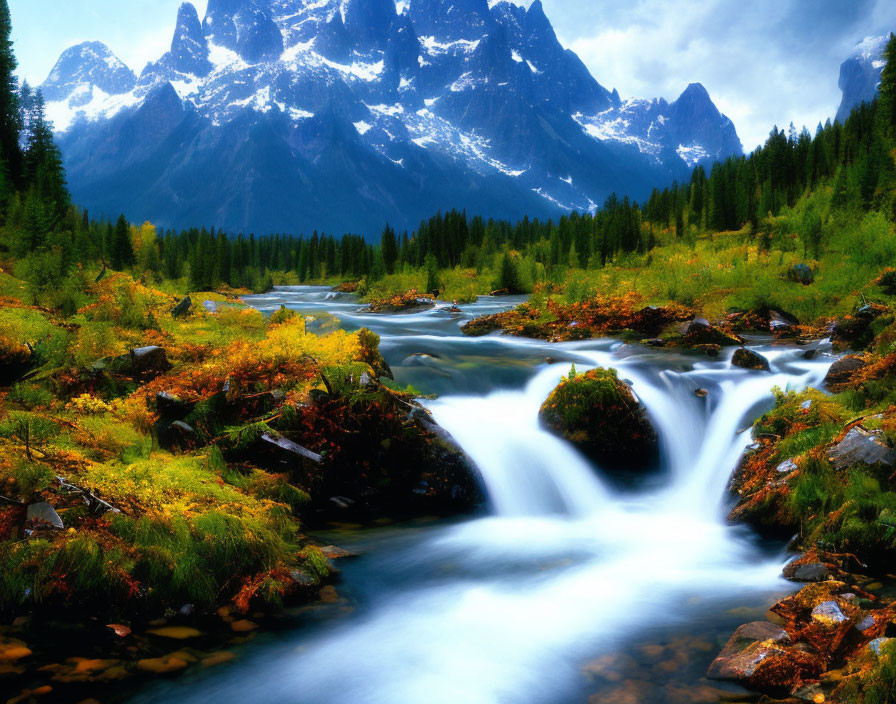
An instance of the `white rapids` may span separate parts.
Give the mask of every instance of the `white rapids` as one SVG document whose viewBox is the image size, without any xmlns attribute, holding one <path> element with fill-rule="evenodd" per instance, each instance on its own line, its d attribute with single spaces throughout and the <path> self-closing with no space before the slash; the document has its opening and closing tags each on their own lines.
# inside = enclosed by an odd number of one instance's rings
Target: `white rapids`
<svg viewBox="0 0 896 704">
<path fill-rule="evenodd" d="M 383 572 L 400 575 L 356 616 L 318 633 L 253 657 L 217 678 L 155 694 L 158 699 L 192 702 L 269 701 L 309 704 L 503 704 L 581 701 L 579 668 L 584 660 L 648 629 L 680 622 L 707 603 L 779 591 L 783 556 L 760 551 L 748 530 L 726 524 L 727 483 L 750 438 L 750 421 L 770 404 L 772 388 L 819 386 L 832 360 L 807 361 L 797 348 L 758 347 L 771 361 L 772 373 L 743 371 L 724 361 L 704 361 L 667 368 L 637 353 L 620 354 L 621 345 L 576 343 L 562 347 L 568 363 L 541 366 L 523 388 L 498 390 L 486 395 L 446 395 L 428 404 L 433 414 L 477 463 L 489 498 L 490 516 L 425 531 L 417 542 L 381 556 Z M 579 371 L 598 365 L 615 367 L 645 405 L 660 437 L 664 473 L 647 490 L 620 493 L 601 479 L 601 472 L 563 441 L 545 432 L 538 424 L 538 409 L 574 359 Z M 537 343 L 502 340 L 510 356 Z"/>
</svg>

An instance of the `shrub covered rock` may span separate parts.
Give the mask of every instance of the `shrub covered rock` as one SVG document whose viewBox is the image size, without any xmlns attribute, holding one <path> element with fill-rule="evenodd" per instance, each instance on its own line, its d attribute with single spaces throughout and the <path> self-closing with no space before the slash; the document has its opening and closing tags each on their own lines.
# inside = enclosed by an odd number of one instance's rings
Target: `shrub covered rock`
<svg viewBox="0 0 896 704">
<path fill-rule="evenodd" d="M 543 404 L 540 413 L 541 422 L 552 432 L 572 443 L 606 470 L 623 474 L 640 473 L 654 466 L 658 455 L 658 439 L 643 407 L 636 398 L 629 386 L 619 379 L 615 370 L 598 368 L 579 374 L 573 368 L 568 377 L 564 378 Z"/>
</svg>

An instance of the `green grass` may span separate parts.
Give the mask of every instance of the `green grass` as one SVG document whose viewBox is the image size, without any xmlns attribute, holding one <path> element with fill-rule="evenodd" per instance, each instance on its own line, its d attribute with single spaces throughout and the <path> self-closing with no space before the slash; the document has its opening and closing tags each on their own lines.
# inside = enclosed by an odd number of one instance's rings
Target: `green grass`
<svg viewBox="0 0 896 704">
<path fill-rule="evenodd" d="M 841 431 L 842 427 L 835 423 L 824 423 L 818 426 L 801 431 L 782 440 L 777 449 L 776 458 L 778 462 L 797 457 L 814 448 L 831 442 Z"/>
</svg>

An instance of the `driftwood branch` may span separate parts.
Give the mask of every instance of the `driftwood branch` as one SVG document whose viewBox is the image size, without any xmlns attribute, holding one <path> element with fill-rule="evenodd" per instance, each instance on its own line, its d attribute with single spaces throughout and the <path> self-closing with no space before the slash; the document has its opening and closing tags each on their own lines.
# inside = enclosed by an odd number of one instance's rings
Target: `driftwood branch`
<svg viewBox="0 0 896 704">
<path fill-rule="evenodd" d="M 80 495 L 85 501 L 91 514 L 96 515 L 102 515 L 108 512 L 123 513 L 120 509 L 105 501 L 86 489 L 72 483 L 60 476 L 56 477 L 62 489 L 67 493 L 74 495 Z"/>
</svg>

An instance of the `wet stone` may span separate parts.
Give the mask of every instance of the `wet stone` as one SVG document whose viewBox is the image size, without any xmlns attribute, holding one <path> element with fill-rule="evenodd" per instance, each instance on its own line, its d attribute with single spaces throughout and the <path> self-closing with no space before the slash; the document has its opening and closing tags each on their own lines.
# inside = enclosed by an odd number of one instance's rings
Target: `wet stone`
<svg viewBox="0 0 896 704">
<path fill-rule="evenodd" d="M 194 628 L 185 626 L 166 626 L 147 631 L 147 633 L 160 637 L 178 640 L 185 640 L 202 636 L 202 632 Z"/>
<path fill-rule="evenodd" d="M 788 459 L 781 463 L 776 467 L 776 471 L 783 474 L 792 472 L 798 469 L 798 465 L 796 463 L 793 459 Z"/>
<path fill-rule="evenodd" d="M 834 601 L 825 601 L 818 605 L 812 610 L 811 615 L 813 620 L 825 626 L 836 626 L 849 620 L 847 616 L 843 613 L 838 604 Z"/>
<path fill-rule="evenodd" d="M 820 582 L 824 581 L 830 576 L 830 572 L 826 565 L 818 560 L 814 562 L 802 563 L 797 562 L 788 564 L 783 571 L 783 576 L 790 581 L 799 582 Z"/>
</svg>

